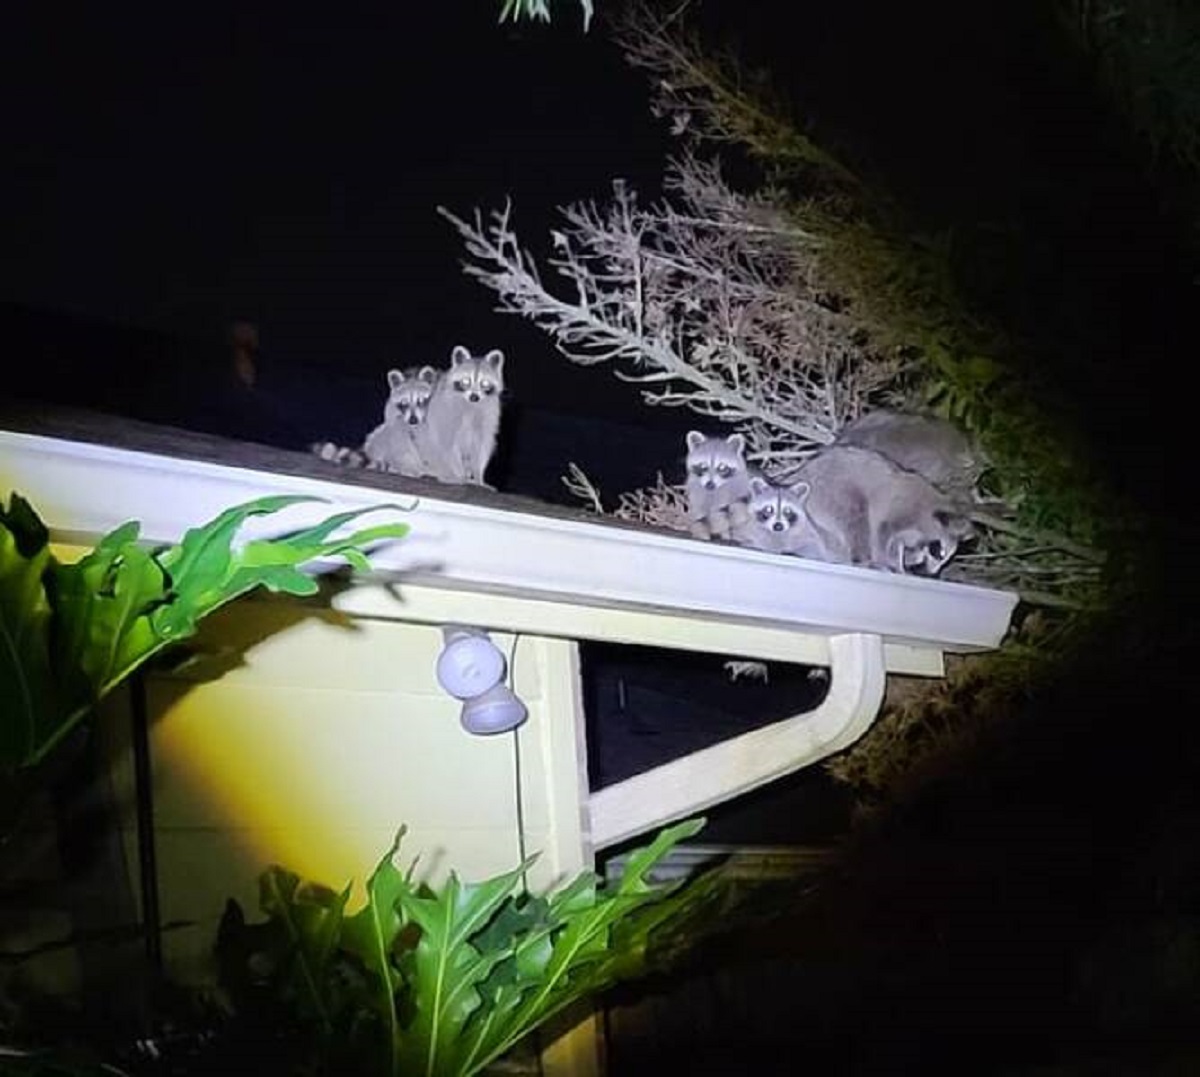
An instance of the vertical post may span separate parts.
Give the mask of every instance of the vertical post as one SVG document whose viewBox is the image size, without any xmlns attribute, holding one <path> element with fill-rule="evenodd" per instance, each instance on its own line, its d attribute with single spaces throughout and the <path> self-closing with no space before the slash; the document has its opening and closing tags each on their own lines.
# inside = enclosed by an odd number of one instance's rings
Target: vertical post
<svg viewBox="0 0 1200 1077">
<path fill-rule="evenodd" d="M 550 875 L 561 884 L 594 867 L 594 854 L 586 809 L 588 794 L 585 721 L 579 647 L 575 641 L 540 637 L 536 640 L 545 695 L 538 721 L 521 730 L 531 750 L 541 752 L 541 789 L 526 789 L 530 796 L 545 802 L 542 811 L 549 824 L 543 851 Z M 543 1077 L 598 1077 L 604 1072 L 602 1029 L 597 1013 L 590 1002 L 581 1002 L 563 1012 L 541 1031 L 541 1062 Z"/>
<path fill-rule="evenodd" d="M 131 722 L 135 783 L 135 804 L 142 919 L 146 960 L 155 983 L 163 974 L 161 919 L 156 860 L 152 780 L 145 681 L 139 671 L 130 677 Z"/>
</svg>

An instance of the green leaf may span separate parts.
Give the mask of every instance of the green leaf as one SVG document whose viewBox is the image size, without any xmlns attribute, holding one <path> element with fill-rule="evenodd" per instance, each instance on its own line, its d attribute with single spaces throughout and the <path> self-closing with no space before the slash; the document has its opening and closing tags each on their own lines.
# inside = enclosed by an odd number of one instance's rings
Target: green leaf
<svg viewBox="0 0 1200 1077">
<path fill-rule="evenodd" d="M 586 872 L 550 899 L 544 915 L 550 926 L 534 928 L 520 957 L 524 963 L 521 969 L 509 965 L 509 976 L 484 997 L 485 1007 L 469 1025 L 460 1042 L 457 1068 L 445 1072 L 467 1077 L 511 1049 L 528 1032 L 589 993 L 610 985 L 623 975 L 642 969 L 648 935 L 671 919 L 692 911 L 698 903 L 675 897 L 676 885 L 655 885 L 646 878 L 653 867 L 680 841 L 697 833 L 704 820 L 689 820 L 663 830 L 650 845 L 633 853 L 615 894 L 601 890 L 594 875 Z M 645 907 L 671 901 L 639 930 L 628 930 L 624 945 L 613 945 L 613 929 Z M 628 947 L 638 947 L 637 959 L 630 961 Z"/>
<path fill-rule="evenodd" d="M 10 511 L 0 510 L 0 700 L 0 768 L 16 765 L 27 759 L 53 726 L 57 703 L 51 671 L 49 642 L 52 611 L 43 580 L 52 559 L 45 541 L 37 542 L 23 510 L 29 507 L 15 497 Z"/>
<path fill-rule="evenodd" d="M 164 551 L 157 559 L 172 581 L 172 601 L 157 612 L 155 628 L 165 638 L 184 638 L 195 631 L 196 622 L 206 613 L 252 585 L 248 584 L 232 594 L 226 585 L 236 566 L 231 542 L 239 528 L 252 516 L 269 514 L 296 504 L 321 500 L 305 496 L 281 495 L 259 499 L 227 510 L 205 525 L 187 530 L 180 544 Z"/>
<path fill-rule="evenodd" d="M 314 560 L 340 556 L 361 570 L 371 567 L 361 549 L 405 536 L 407 524 L 391 523 L 366 527 L 338 539 L 331 533 L 369 511 L 400 507 L 383 505 L 340 513 L 279 539 L 251 541 L 238 551 L 232 547 L 237 532 L 247 519 L 318 499 L 298 496 L 265 497 L 227 510 L 207 524 L 190 529 L 179 544 L 153 554 L 139 544 L 139 524 L 129 521 L 103 538 L 92 551 L 72 565 L 61 565 L 49 554 L 47 529 L 27 502 L 14 494 L 8 510 L 0 509 L 0 705 L 0 767 L 27 766 L 42 760 L 106 693 L 163 647 L 194 635 L 202 618 L 256 586 L 303 597 L 317 592 L 318 584 L 300 567 Z"/>
<path fill-rule="evenodd" d="M 293 999 L 303 1017 L 315 1017 L 326 1032 L 332 1028 L 332 1016 L 328 999 L 329 968 L 335 954 L 343 919 L 343 911 L 350 892 L 349 885 L 339 894 L 324 888 L 302 884 L 297 875 L 273 866 L 260 878 L 260 903 L 262 910 L 284 928 L 289 946 L 289 958 L 283 974 L 285 996 Z"/>
<path fill-rule="evenodd" d="M 55 564 L 53 574 L 57 626 L 55 660 L 59 674 L 72 684 L 74 698 L 97 696 L 126 668 L 134 657 L 153 648 L 159 642 L 146 615 L 166 598 L 166 577 L 150 553 L 137 545 L 139 526 L 130 522 L 106 536 L 93 551 L 72 565 Z"/>
<path fill-rule="evenodd" d="M 344 921 L 341 937 L 341 945 L 359 960 L 367 974 L 369 986 L 368 1007 L 380 1018 L 386 1039 L 387 1073 L 398 1073 L 399 1027 L 397 1017 L 397 996 L 405 985 L 393 960 L 395 942 L 403 923 L 397 907 L 401 894 L 411 890 L 411 884 L 395 866 L 394 859 L 406 830 L 401 828 L 388 852 L 377 866 L 367 884 L 367 901 L 362 910 Z"/>
<path fill-rule="evenodd" d="M 476 885 L 462 883 L 453 872 L 439 893 L 426 897 L 409 890 L 398 895 L 402 912 L 422 929 L 413 958 L 413 1000 L 416 1015 L 404 1034 L 400 1059 L 403 1072 L 423 1073 L 427 1077 L 458 1072 L 453 1067 L 454 1050 L 468 1019 L 481 1004 L 479 987 L 510 950 L 509 944 L 487 953 L 471 944 L 471 937 L 483 931 L 509 898 L 532 860 L 510 872 Z"/>
</svg>

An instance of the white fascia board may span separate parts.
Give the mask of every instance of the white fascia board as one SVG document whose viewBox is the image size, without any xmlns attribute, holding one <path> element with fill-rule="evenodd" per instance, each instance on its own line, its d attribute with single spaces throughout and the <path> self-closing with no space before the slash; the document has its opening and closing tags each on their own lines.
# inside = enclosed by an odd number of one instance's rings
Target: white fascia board
<svg viewBox="0 0 1200 1077">
<path fill-rule="evenodd" d="M 425 586 L 537 597 L 563 603 L 703 616 L 705 620 L 758 623 L 821 636 L 869 632 L 889 643 L 956 652 L 983 650 L 999 645 L 1018 598 L 1013 593 L 775 555 L 646 530 L 423 496 L 411 500 L 382 479 L 377 488 L 118 448 L 44 435 L 0 431 L 0 485 L 28 497 L 58 540 L 90 542 L 129 519 L 141 520 L 143 537 L 152 542 L 177 542 L 185 531 L 236 504 L 266 495 L 306 495 L 324 499 L 326 504 L 302 505 L 248 523 L 244 537 L 268 536 L 316 522 L 332 512 L 385 504 L 416 504 L 403 518 L 413 526 L 409 536 L 372 554 L 376 569 Z"/>
</svg>

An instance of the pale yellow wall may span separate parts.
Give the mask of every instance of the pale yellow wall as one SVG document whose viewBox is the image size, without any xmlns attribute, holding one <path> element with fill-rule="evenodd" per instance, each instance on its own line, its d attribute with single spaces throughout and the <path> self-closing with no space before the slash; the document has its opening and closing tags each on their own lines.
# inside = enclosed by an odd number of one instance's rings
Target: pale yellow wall
<svg viewBox="0 0 1200 1077">
<path fill-rule="evenodd" d="M 162 920 L 195 919 L 197 927 L 165 935 L 164 949 L 173 972 L 188 978 L 207 976 L 217 921 L 229 896 L 257 918 L 257 876 L 272 861 L 333 887 L 364 881 L 403 823 L 409 828 L 398 859 L 404 867 L 419 853 L 418 875 L 437 881 L 452 869 L 471 880 L 509 870 L 520 861 L 514 737 L 472 737 L 458 723 L 459 704 L 438 687 L 433 670 L 443 639 L 436 627 L 339 617 L 317 607 L 276 599 L 237 602 L 206 622 L 203 642 L 245 660 L 229 669 L 210 659 L 148 681 Z M 520 738 L 525 848 L 543 853 L 529 879 L 534 889 L 578 870 L 587 858 L 580 833 L 575 721 L 579 712 L 575 645 L 523 635 L 516 643 L 515 688 L 531 712 Z M 128 807 L 129 862 L 135 864 L 131 760 L 120 724 L 114 724 L 114 774 L 119 800 Z M 512 654 L 513 636 L 492 636 L 505 654 Z"/>
</svg>

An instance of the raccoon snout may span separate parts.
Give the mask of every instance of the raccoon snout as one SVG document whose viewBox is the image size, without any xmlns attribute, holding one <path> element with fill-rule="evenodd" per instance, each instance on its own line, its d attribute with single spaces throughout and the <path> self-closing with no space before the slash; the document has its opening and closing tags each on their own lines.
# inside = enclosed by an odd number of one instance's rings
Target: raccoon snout
<svg viewBox="0 0 1200 1077">
<path fill-rule="evenodd" d="M 420 417 L 415 414 L 409 414 L 407 421 L 410 425 L 417 425 L 420 421 Z"/>
<path fill-rule="evenodd" d="M 711 479 L 706 479 L 703 484 L 704 489 L 709 490 L 713 490 L 717 487 L 715 481 Z"/>
<path fill-rule="evenodd" d="M 468 394 L 468 399 L 472 402 L 478 402 L 481 398 L 479 392 L 472 392 Z"/>
<path fill-rule="evenodd" d="M 786 530 L 786 525 L 781 521 L 777 520 L 771 524 L 771 528 L 773 531 L 780 532 Z"/>
</svg>

